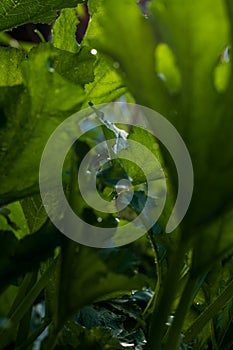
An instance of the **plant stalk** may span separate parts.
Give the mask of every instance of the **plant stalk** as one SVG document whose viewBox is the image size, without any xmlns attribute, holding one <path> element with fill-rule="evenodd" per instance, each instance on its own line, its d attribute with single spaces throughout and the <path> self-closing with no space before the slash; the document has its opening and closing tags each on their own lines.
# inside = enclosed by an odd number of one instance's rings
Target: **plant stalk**
<svg viewBox="0 0 233 350">
<path fill-rule="evenodd" d="M 177 349 L 180 341 L 182 327 L 185 319 L 185 316 L 193 300 L 197 283 L 197 279 L 190 276 L 190 277 L 187 282 L 183 292 L 173 321 L 170 329 L 168 333 L 168 335 L 166 343 L 164 347 L 164 350 L 169 350 L 173 349 L 173 350 Z"/>
<path fill-rule="evenodd" d="M 187 344 L 193 340 L 210 320 L 233 298 L 233 279 L 224 290 L 211 305 L 208 306 L 203 312 L 194 322 L 185 333 L 184 342 Z"/>
<path fill-rule="evenodd" d="M 173 302 L 175 293 L 178 287 L 179 282 L 179 278 L 182 270 L 184 259 L 186 251 L 186 245 L 181 241 L 177 249 L 173 254 L 171 262 L 163 288 L 160 292 L 161 293 L 157 304 L 155 304 L 154 310 L 152 316 L 149 334 L 148 341 L 145 350 L 161 350 L 162 340 L 164 333 L 165 325 L 171 312 Z"/>
</svg>

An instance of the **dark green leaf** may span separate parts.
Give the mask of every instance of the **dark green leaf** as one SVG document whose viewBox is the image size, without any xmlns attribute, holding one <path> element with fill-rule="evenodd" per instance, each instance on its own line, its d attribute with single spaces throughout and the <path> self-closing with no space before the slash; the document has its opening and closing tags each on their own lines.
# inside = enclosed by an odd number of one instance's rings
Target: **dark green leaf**
<svg viewBox="0 0 233 350">
<path fill-rule="evenodd" d="M 130 293 L 131 290 L 141 288 L 149 283 L 148 282 L 147 277 L 139 274 L 131 278 L 121 274 L 113 273 L 105 263 L 101 260 L 96 251 L 92 248 L 80 246 L 72 242 L 68 242 L 64 250 L 63 250 L 61 270 L 58 282 L 61 281 L 57 287 L 58 295 L 57 294 L 59 309 L 55 310 L 59 327 L 61 326 L 65 319 L 75 313 L 82 307 L 90 304 L 99 299 L 106 299 L 115 293 L 122 294 Z"/>
<path fill-rule="evenodd" d="M 10 29 L 23 24 L 32 22 L 36 23 L 40 22 L 45 23 L 50 23 L 56 16 L 56 10 L 66 7 L 75 7 L 79 3 L 84 2 L 81 0 L 67 0 L 63 1 L 61 0 L 57 1 L 55 0 L 43 1 L 45 0 L 39 2 L 22 0 L 2 0 L 0 8 L 0 19 L 1 17 L 0 31 Z"/>
<path fill-rule="evenodd" d="M 105 329 L 101 327 L 94 328 L 90 330 L 82 327 L 73 321 L 70 321 L 66 323 L 54 349 L 57 350 L 84 350 L 82 349 L 89 350 L 122 350 L 123 348 L 119 343 L 117 339 L 113 337 L 109 329 Z M 42 350 L 47 349 L 46 344 L 46 339 L 45 342 L 45 347 L 42 347 Z"/>
<path fill-rule="evenodd" d="M 58 124 L 79 107 L 84 98 L 84 92 L 80 85 L 76 85 L 61 77 L 51 65 L 55 54 L 50 45 L 42 45 L 31 51 L 28 59 L 23 62 L 23 76 L 25 87 L 13 87 L 3 90 L 5 97 L 2 103 L 5 119 L 3 126 L 0 130 L 1 140 L 0 150 L 2 150 L 0 182 L 1 180 L 0 203 L 2 204 L 30 195 L 35 194 L 38 189 L 38 182 L 39 164 L 43 149 L 50 135 Z"/>
</svg>

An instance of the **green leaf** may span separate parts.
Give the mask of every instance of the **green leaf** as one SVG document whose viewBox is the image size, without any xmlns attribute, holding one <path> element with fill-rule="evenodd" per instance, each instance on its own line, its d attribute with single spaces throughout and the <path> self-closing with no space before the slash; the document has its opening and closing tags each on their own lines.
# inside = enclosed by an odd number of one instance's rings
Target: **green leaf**
<svg viewBox="0 0 233 350">
<path fill-rule="evenodd" d="M 24 199 L 19 203 L 21 203 L 21 207 L 25 216 L 30 233 L 34 233 L 35 232 L 44 224 L 47 219 L 47 215 L 40 196 L 38 195 L 37 195 L 33 197 L 28 197 Z"/>
<path fill-rule="evenodd" d="M 20 202 L 15 202 L 10 204 L 6 207 L 1 208 L 0 213 L 3 215 L 0 215 L 0 229 L 3 230 L 11 230 L 18 239 L 22 238 L 30 232 L 29 229 L 28 224 L 25 218 L 24 213 L 20 204 Z M 4 211 L 6 211 L 6 214 L 4 214 Z"/>
<path fill-rule="evenodd" d="M 25 59 L 25 52 L 14 48 L 0 47 L 0 86 L 12 86 L 22 84 L 23 81 L 20 66 L 21 62 Z"/>
<path fill-rule="evenodd" d="M 83 308 L 82 308 L 76 316 L 75 315 L 75 320 L 79 322 L 82 326 L 86 327 L 89 329 L 102 326 L 106 328 L 110 328 L 113 336 L 115 337 L 120 336 L 120 335 L 123 331 L 124 328 L 123 323 L 125 321 L 125 317 L 121 315 L 117 315 L 102 306 L 99 310 L 94 308 L 93 306 L 87 306 Z"/>
<path fill-rule="evenodd" d="M 35 194 L 38 190 L 38 184 L 39 164 L 43 149 L 49 137 L 57 125 L 80 107 L 80 103 L 84 100 L 84 92 L 81 86 L 70 82 L 57 73 L 51 65 L 52 60 L 55 55 L 59 55 L 59 50 L 54 52 L 50 45 L 42 45 L 30 51 L 29 58 L 22 63 L 23 75 L 24 83 L 25 87 L 21 86 L 8 88 L 4 88 L 1 103 L 4 117 L 0 129 L 1 141 L 0 145 L 1 167 L 0 182 L 1 180 L 0 203 L 3 204 L 30 195 Z"/>
<path fill-rule="evenodd" d="M 192 266 L 194 273 L 199 274 L 211 267 L 215 262 L 221 258 L 228 255 L 233 253 L 233 238 L 232 234 L 233 224 L 233 210 L 230 209 L 217 218 L 207 225 L 198 229 L 200 230 L 194 251 Z"/>
<path fill-rule="evenodd" d="M 113 101 L 126 94 L 128 90 L 127 89 L 118 72 L 114 69 L 114 65 L 111 64 L 101 56 L 101 59 L 97 59 L 94 72 L 95 76 L 94 81 L 90 83 L 85 86 L 85 91 L 87 95 L 86 100 L 91 101 L 95 104 L 99 104 L 108 102 Z"/>
<path fill-rule="evenodd" d="M 0 320 L 2 316 L 3 317 L 7 317 L 8 313 L 18 291 L 18 287 L 11 285 L 0 295 Z M 1 325 L 0 327 L 1 329 Z"/>
<path fill-rule="evenodd" d="M 214 75 L 214 80 L 215 86 L 218 92 L 224 92 L 226 89 L 229 83 L 231 71 L 231 67 L 230 62 L 222 62 L 215 68 Z"/>
<path fill-rule="evenodd" d="M 55 310 L 55 323 L 58 327 L 58 329 L 62 326 L 65 320 L 76 312 L 82 307 L 90 304 L 99 299 L 105 299 L 114 293 L 121 294 L 119 293 L 125 294 L 130 292 L 134 289 L 140 289 L 148 283 L 147 277 L 139 274 L 132 278 L 122 274 L 113 273 L 105 263 L 100 258 L 97 254 L 96 250 L 90 247 L 80 246 L 76 243 L 67 241 L 67 243 L 62 252 L 62 258 L 60 274 L 58 279 L 57 294 L 57 310 Z"/>
<path fill-rule="evenodd" d="M 60 111 L 66 111 L 71 109 L 83 100 L 83 89 L 78 85 L 73 84 L 67 80 L 64 80 L 54 69 L 53 64 L 53 60 L 56 54 L 51 46 L 46 44 L 31 50 L 29 59 L 23 63 L 23 69 L 24 79 L 29 91 L 31 100 L 32 110 L 33 114 L 44 113 L 54 114 Z M 37 118 L 39 118 L 38 114 Z"/>
<path fill-rule="evenodd" d="M 59 51 L 58 57 L 54 59 L 54 67 L 57 72 L 63 77 L 69 81 L 73 83 L 78 84 L 83 86 L 86 84 L 93 82 L 94 78 L 94 64 L 96 59 L 91 53 L 88 47 L 84 46 L 81 46 L 78 53 L 74 54 L 66 51 Z"/>
<path fill-rule="evenodd" d="M 65 325 L 56 343 L 55 350 L 63 349 L 78 350 L 110 350 L 108 349 L 115 350 L 119 350 L 123 349 L 118 340 L 112 336 L 111 330 L 106 328 L 98 327 L 89 330 L 79 325 L 73 321 L 68 321 Z M 46 338 L 44 342 L 45 348 L 43 346 L 42 349 L 46 349 Z"/>
<path fill-rule="evenodd" d="M 78 50 L 78 44 L 75 37 L 76 27 L 78 23 L 78 17 L 77 8 L 68 9 L 68 8 L 62 10 L 59 17 L 56 21 L 53 27 L 52 36 L 52 40 L 53 46 L 59 49 L 68 51 L 69 52 L 76 53 Z"/>
<path fill-rule="evenodd" d="M 150 107 L 154 107 L 156 100 L 157 111 L 162 113 L 169 108 L 170 102 L 167 97 L 167 93 L 162 87 L 163 85 L 159 77 L 156 75 L 154 55 L 156 42 L 154 32 L 149 22 L 140 11 L 139 7 L 134 0 L 117 2 L 113 0 L 107 2 L 103 1 L 99 1 L 97 7 L 92 0 L 89 2 L 92 12 L 92 20 L 89 26 L 86 39 L 90 44 L 90 46 L 107 55 L 111 58 L 112 65 L 116 67 L 118 71 L 121 75 L 129 90 L 140 104 Z"/>
<path fill-rule="evenodd" d="M 196 1 L 191 3 L 167 1 L 165 6 L 165 0 L 152 2 L 151 9 L 156 23 L 154 27 L 157 33 L 160 33 L 161 40 L 167 43 L 173 50 L 182 78 L 182 89 L 176 105 L 177 115 L 171 120 L 181 133 L 190 151 L 194 167 L 195 181 L 194 194 L 189 216 L 185 217 L 192 222 L 201 222 L 211 217 L 233 194 L 229 189 L 229 184 L 233 175 L 232 155 L 229 151 L 232 147 L 232 139 L 228 133 L 232 126 L 231 112 L 233 103 L 228 99 L 228 92 L 223 95 L 218 93 L 214 87 L 214 68 L 223 50 L 229 43 L 230 39 L 229 26 L 223 2 L 219 0 L 215 3 L 215 7 L 211 8 L 211 1 L 207 0 L 200 2 Z M 221 188 L 215 185 L 221 177 Z M 219 129 L 224 137 L 220 137 Z M 216 143 L 216 136 L 218 141 L 219 148 Z M 183 6 L 181 12 L 179 6 Z M 228 170 L 223 173 L 224 168 Z"/>
<path fill-rule="evenodd" d="M 189 149 L 193 162 L 195 178 L 194 194 L 190 209 L 185 218 L 187 225 L 191 226 L 209 220 L 222 208 L 223 204 L 229 202 L 233 194 L 231 183 L 233 175 L 233 140 L 231 136 L 232 124 L 232 100 L 230 96 L 232 89 L 232 84 L 228 85 L 224 93 L 219 93 L 214 86 L 214 70 L 217 62 L 224 49 L 230 42 L 230 30 L 226 10 L 222 1 L 218 0 L 213 8 L 210 0 L 190 2 L 166 0 L 154 1 L 150 4 L 148 11 L 149 20 L 143 16 L 135 1 L 99 1 L 99 7 L 90 0 L 92 18 L 86 40 L 101 53 L 108 55 L 119 64 L 119 69 L 126 84 L 138 103 L 151 107 L 157 111 L 162 113 L 170 120 L 180 133 Z M 169 92 L 169 86 L 166 87 L 154 71 L 166 73 L 170 88 L 177 90 L 177 96 L 172 96 Z M 171 181 L 175 182 L 174 169 L 170 160 L 165 156 L 171 175 Z M 167 48 L 166 61 L 162 61 L 161 48 Z"/>
<path fill-rule="evenodd" d="M 171 94 L 179 92 L 181 87 L 181 78 L 179 70 L 176 64 L 174 55 L 170 48 L 165 44 L 161 43 L 156 47 L 155 56 L 155 68 L 158 75 Z"/>
<path fill-rule="evenodd" d="M 26 272 L 29 272 L 38 267 L 39 263 L 47 259 L 52 256 L 56 247 L 62 244 L 64 236 L 59 232 L 47 221 L 35 234 L 25 236 L 23 239 L 17 240 L 13 233 L 8 231 L 1 231 L 0 234 L 1 246 L 4 252 L 2 256 L 0 267 L 0 292 L 17 278 L 21 276 Z"/>
<path fill-rule="evenodd" d="M 15 27 L 23 24 L 32 22 L 37 23 L 50 23 L 56 16 L 56 11 L 62 8 L 69 7 L 75 7 L 79 3 L 83 2 L 83 0 L 64 0 L 66 1 L 58 0 L 60 1 L 52 0 L 46 1 L 44 0 L 39 2 L 23 0 L 2 0 L 0 8 L 0 16 L 1 20 L 0 25 L 0 30 L 8 30 Z"/>
<path fill-rule="evenodd" d="M 161 165 L 162 159 L 158 144 L 156 140 L 153 135 L 146 130 L 138 127 L 134 127 L 131 133 L 129 133 L 128 140 L 133 140 L 138 142 L 138 145 L 131 147 L 131 150 L 123 150 L 119 153 L 119 157 L 122 157 L 121 161 L 127 174 L 133 179 L 133 184 L 137 185 L 146 182 L 145 173 L 150 181 L 163 179 L 163 174 L 161 171 Z M 129 154 L 129 156 L 132 151 L 131 157 L 133 160 L 136 153 L 137 155 L 137 159 L 140 160 L 140 167 L 131 162 L 124 160 L 124 153 Z M 148 158 L 143 149 L 141 145 L 145 146 L 150 152 L 154 156 L 154 160 L 158 160 L 158 167 L 156 167 L 156 162 L 151 162 L 151 158 Z"/>
</svg>

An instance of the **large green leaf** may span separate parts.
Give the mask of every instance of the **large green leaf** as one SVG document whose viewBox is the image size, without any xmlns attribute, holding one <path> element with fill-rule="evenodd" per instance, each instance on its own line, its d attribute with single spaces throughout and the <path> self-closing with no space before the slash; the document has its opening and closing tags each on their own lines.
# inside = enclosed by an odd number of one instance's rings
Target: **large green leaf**
<svg viewBox="0 0 233 350">
<path fill-rule="evenodd" d="M 169 102 L 166 98 L 167 92 L 162 89 L 162 84 L 160 80 L 156 75 L 154 58 L 155 40 L 153 29 L 150 24 L 142 14 L 139 8 L 134 0 L 117 2 L 112 0 L 105 2 L 100 0 L 97 4 L 92 0 L 89 2 L 91 11 L 92 19 L 89 26 L 86 39 L 90 44 L 90 46 L 106 54 L 111 57 L 112 64 L 122 75 L 130 91 L 134 96 L 138 102 L 147 106 L 153 107 L 156 101 L 158 111 L 164 113 L 169 106 Z"/>
<path fill-rule="evenodd" d="M 37 23 L 39 22 L 46 23 L 50 23 L 56 16 L 56 10 L 67 7 L 75 7 L 79 3 L 83 2 L 83 0 L 66 0 L 64 1 L 60 0 L 58 1 L 54 0 L 44 1 L 40 1 L 14 0 L 1 0 L 0 7 L 0 16 L 1 20 L 0 23 L 0 31 L 10 29 L 23 24 L 31 22 Z"/>
<path fill-rule="evenodd" d="M 177 63 L 181 73 L 182 83 L 181 93 L 177 99 L 177 116 L 172 121 L 181 133 L 190 151 L 194 167 L 195 183 L 193 199 L 190 212 L 189 220 L 193 222 L 201 222 L 212 217 L 221 206 L 232 197 L 232 192 L 229 187 L 233 173 L 233 156 L 231 151 L 233 146 L 230 131 L 232 127 L 232 103 L 229 99 L 227 91 L 220 94 L 214 86 L 214 69 L 225 47 L 230 43 L 229 26 L 223 1 L 217 0 L 213 9 L 210 0 L 186 2 L 181 1 L 175 3 L 171 1 L 153 1 L 151 8 L 156 23 L 154 27 L 157 33 L 160 33 L 161 39 L 171 47 L 176 57 Z M 227 87 L 231 89 L 231 84 Z M 182 11 L 179 10 L 182 5 Z"/>
<path fill-rule="evenodd" d="M 233 162 L 231 129 L 233 121 L 232 116 L 232 102 L 229 97 L 231 86 L 223 93 L 219 93 L 214 86 L 214 69 L 224 49 L 230 43 L 230 36 L 229 25 L 223 1 L 219 0 L 212 6 L 210 0 L 200 1 L 153 1 L 149 8 L 147 19 L 142 15 L 135 1 L 126 1 L 116 2 L 112 0 L 107 2 L 99 1 L 99 8 L 91 0 L 92 18 L 87 37 L 92 46 L 110 57 L 119 64 L 119 68 L 126 84 L 135 97 L 137 102 L 153 108 L 162 113 L 171 121 L 181 134 L 189 149 L 194 167 L 195 182 L 194 195 L 189 214 L 186 219 L 189 224 L 199 223 L 211 218 L 232 196 L 231 180 L 233 176 Z M 175 95 L 170 90 L 159 73 L 164 73 L 164 65 L 157 60 L 163 59 L 164 55 L 154 54 L 157 46 L 164 43 L 167 45 L 169 54 L 174 58 L 167 61 L 170 71 L 170 77 L 180 75 L 181 79 L 179 88 Z"/>
<path fill-rule="evenodd" d="M 149 280 L 145 275 L 139 274 L 129 277 L 119 273 L 112 272 L 108 265 L 104 263 L 94 248 L 81 246 L 71 241 L 67 241 L 62 250 L 60 271 L 57 281 L 58 285 L 57 286 L 54 297 L 57 303 L 54 303 L 54 308 L 55 322 L 60 329 L 66 319 L 76 312 L 82 307 L 90 304 L 100 299 L 106 299 L 111 296 L 117 296 L 123 294 L 129 293 L 134 289 L 140 289 L 148 285 Z"/>
<path fill-rule="evenodd" d="M 66 79 L 56 72 L 52 65 L 54 57 L 59 61 L 59 50 L 54 51 L 50 45 L 41 45 L 30 52 L 28 59 L 24 59 L 21 64 L 22 68 L 22 76 L 24 85 L 8 88 L 2 88 L 3 93 L 0 99 L 3 113 L 3 117 L 0 130 L 1 140 L 1 188 L 0 192 L 1 198 L 0 203 L 2 204 L 23 197 L 27 194 L 33 194 L 38 188 L 38 174 L 39 164 L 43 149 L 50 135 L 58 124 L 67 116 L 79 108 L 84 99 L 84 92 L 81 85 L 73 83 Z M 89 64 L 90 71 L 92 66 L 92 60 Z M 13 55 L 16 50 L 12 50 Z M 80 81 L 82 75 L 80 72 Z"/>
</svg>

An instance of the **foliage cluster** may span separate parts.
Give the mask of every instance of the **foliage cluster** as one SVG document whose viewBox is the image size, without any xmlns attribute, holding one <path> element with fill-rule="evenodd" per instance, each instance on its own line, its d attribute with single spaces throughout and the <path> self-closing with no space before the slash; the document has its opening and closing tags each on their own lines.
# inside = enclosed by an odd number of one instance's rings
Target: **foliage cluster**
<svg viewBox="0 0 233 350">
<path fill-rule="evenodd" d="M 84 10 L 83 0 L 0 0 L 0 7 L 0 213 L 0 349 L 57 349 L 114 350 L 126 348 L 138 350 L 205 349 L 231 350 L 233 345 L 233 302 L 232 298 L 233 246 L 233 188 L 232 184 L 233 172 L 233 105 L 232 94 L 233 88 L 231 50 L 233 38 L 233 2 L 229 0 L 189 0 L 153 0 L 137 4 L 135 0 L 87 0 L 90 19 L 83 41 L 79 46 L 75 37 L 78 21 Z M 195 181 L 193 198 L 188 212 L 179 228 L 170 234 L 164 232 L 177 188 L 176 172 L 172 161 L 162 146 L 158 148 L 157 141 L 136 128 L 130 132 L 130 137 L 150 148 L 162 159 L 169 187 L 165 210 L 158 223 L 144 237 L 125 247 L 110 249 L 97 249 L 79 245 L 60 234 L 47 218 L 39 195 L 38 176 L 40 159 L 45 145 L 53 130 L 71 114 L 88 107 L 89 100 L 95 104 L 108 103 L 119 99 L 147 106 L 162 114 L 177 128 L 188 148 L 193 162 Z M 23 24 L 32 23 L 52 23 L 51 40 L 47 42 L 39 35 L 41 42 L 37 44 L 13 40 L 8 31 Z M 104 217 L 105 223 L 117 225 L 130 220 L 144 202 L 145 194 L 142 189 L 144 179 L 130 163 L 124 162 L 124 168 L 139 188 L 136 203 L 132 203 L 130 213 L 117 222 L 113 216 Z M 100 173 L 98 187 L 103 196 L 112 192 L 112 178 L 119 179 L 122 174 L 116 166 Z M 79 162 L 91 146 L 90 135 L 86 135 L 76 144 L 75 161 Z M 90 209 L 80 200 L 77 211 L 92 224 L 98 225 L 96 213 Z M 72 185 L 71 175 L 64 180 L 68 193 L 76 193 Z"/>
</svg>

